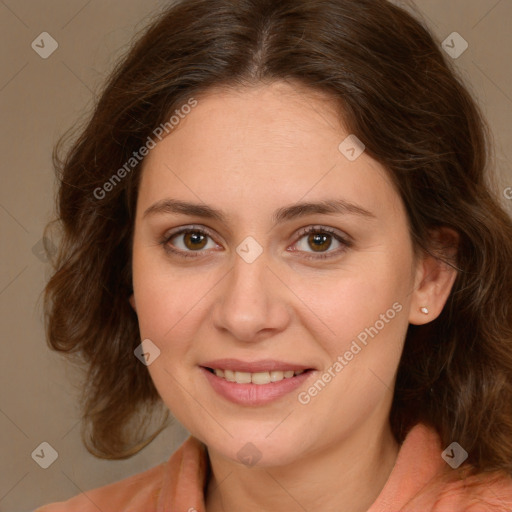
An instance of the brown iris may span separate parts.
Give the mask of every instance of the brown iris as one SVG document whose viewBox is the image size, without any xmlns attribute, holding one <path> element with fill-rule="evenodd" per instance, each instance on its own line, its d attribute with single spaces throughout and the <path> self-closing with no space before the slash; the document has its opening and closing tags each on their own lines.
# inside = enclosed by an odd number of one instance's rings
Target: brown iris
<svg viewBox="0 0 512 512">
<path fill-rule="evenodd" d="M 192 250 L 197 249 L 202 249 L 205 245 L 207 236 L 204 234 L 196 231 L 192 231 L 184 234 L 184 243 L 187 248 Z"/>
<path fill-rule="evenodd" d="M 315 251 L 320 252 L 325 249 L 329 249 L 331 245 L 332 240 L 330 235 L 321 233 L 311 233 L 308 237 L 308 242 Z"/>
</svg>

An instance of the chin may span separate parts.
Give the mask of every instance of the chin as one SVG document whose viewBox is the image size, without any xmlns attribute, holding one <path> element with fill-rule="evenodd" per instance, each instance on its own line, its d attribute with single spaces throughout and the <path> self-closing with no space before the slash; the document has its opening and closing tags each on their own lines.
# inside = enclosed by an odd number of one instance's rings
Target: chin
<svg viewBox="0 0 512 512">
<path fill-rule="evenodd" d="M 291 464 L 295 462 L 299 455 L 297 450 L 297 446 L 304 448 L 304 439 L 299 439 L 295 440 L 288 436 L 282 436 L 276 435 L 271 439 L 267 437 L 269 430 L 254 435 L 254 427 L 247 430 L 247 435 L 244 435 L 244 431 L 239 431 L 237 435 L 233 438 L 227 435 L 221 439 L 212 440 L 212 442 L 202 441 L 212 450 L 224 458 L 243 465 L 247 467 L 257 467 L 261 468 L 283 466 Z"/>
</svg>

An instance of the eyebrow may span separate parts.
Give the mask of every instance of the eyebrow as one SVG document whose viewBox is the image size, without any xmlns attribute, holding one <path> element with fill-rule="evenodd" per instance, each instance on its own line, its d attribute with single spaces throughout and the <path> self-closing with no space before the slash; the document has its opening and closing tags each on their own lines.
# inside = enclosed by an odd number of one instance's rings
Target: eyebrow
<svg viewBox="0 0 512 512">
<path fill-rule="evenodd" d="M 341 199 L 333 199 L 317 202 L 302 202 L 279 208 L 274 213 L 271 220 L 276 224 L 313 214 L 318 214 L 339 215 L 346 214 L 357 215 L 365 218 L 372 219 L 376 218 L 375 214 L 354 203 Z M 193 203 L 167 198 L 157 202 L 145 210 L 143 218 L 158 214 L 181 214 L 200 217 L 208 219 L 213 219 L 223 223 L 227 222 L 228 215 L 221 210 L 212 207 L 205 204 Z"/>
</svg>

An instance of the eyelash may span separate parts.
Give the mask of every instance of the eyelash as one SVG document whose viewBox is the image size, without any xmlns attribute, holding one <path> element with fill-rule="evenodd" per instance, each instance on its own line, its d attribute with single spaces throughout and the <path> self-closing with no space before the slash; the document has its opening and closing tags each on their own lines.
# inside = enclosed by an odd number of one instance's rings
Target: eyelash
<svg viewBox="0 0 512 512">
<path fill-rule="evenodd" d="M 320 226 L 310 226 L 299 231 L 296 243 L 305 236 L 311 233 L 329 234 L 343 245 L 339 250 L 305 256 L 306 259 L 319 260 L 331 258 L 335 257 L 344 252 L 354 244 L 351 241 L 338 234 L 331 228 Z M 174 249 L 169 245 L 169 241 L 178 235 L 189 233 L 199 233 L 207 236 L 213 239 L 213 237 L 209 230 L 203 228 L 191 226 L 164 236 L 159 242 L 167 253 L 177 255 L 186 258 L 195 258 L 200 257 L 201 250 L 195 251 L 185 251 Z"/>
</svg>

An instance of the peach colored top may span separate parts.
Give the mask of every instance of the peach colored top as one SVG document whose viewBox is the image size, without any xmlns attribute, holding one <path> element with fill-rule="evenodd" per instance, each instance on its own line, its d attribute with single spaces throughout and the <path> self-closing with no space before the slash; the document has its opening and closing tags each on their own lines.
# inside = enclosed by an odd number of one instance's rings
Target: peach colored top
<svg viewBox="0 0 512 512">
<path fill-rule="evenodd" d="M 453 470 L 440 455 L 443 451 L 438 434 L 428 426 L 420 423 L 411 429 L 400 449 L 393 469 L 382 491 L 367 512 L 512 512 L 512 477 L 501 473 L 490 473 L 467 476 L 469 466 L 465 463 Z M 205 445 L 191 435 L 167 461 L 151 469 L 114 483 L 78 495 L 65 502 L 54 503 L 38 508 L 36 512 L 205 512 L 204 491 L 208 474 L 208 459 Z"/>
</svg>

